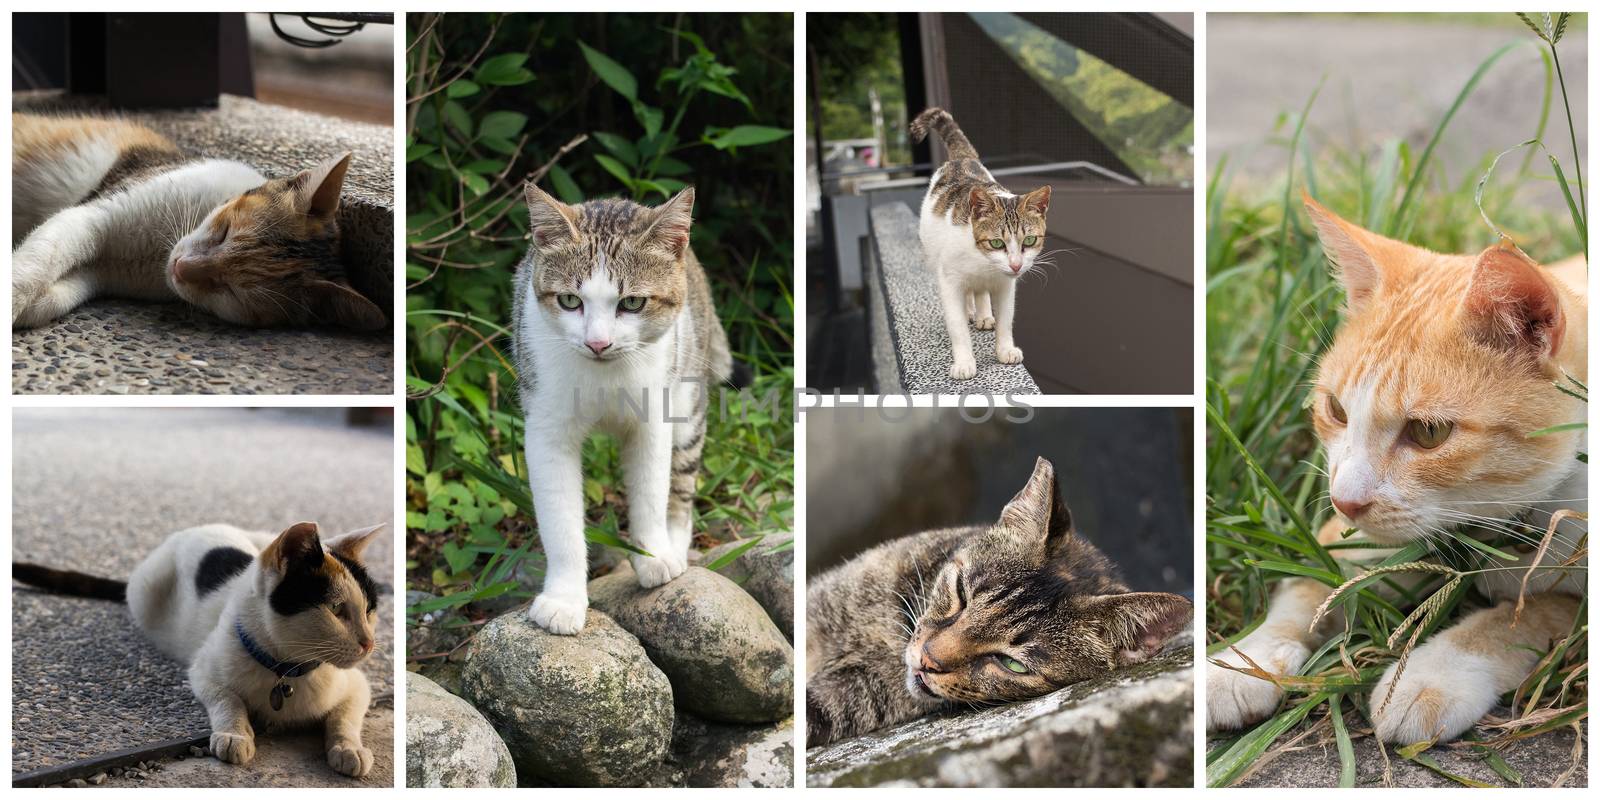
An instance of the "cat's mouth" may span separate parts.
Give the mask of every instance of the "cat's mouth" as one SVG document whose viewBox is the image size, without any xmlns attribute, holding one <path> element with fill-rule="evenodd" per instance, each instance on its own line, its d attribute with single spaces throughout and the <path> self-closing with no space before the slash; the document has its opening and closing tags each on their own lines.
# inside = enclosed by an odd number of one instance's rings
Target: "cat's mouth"
<svg viewBox="0 0 1600 800">
<path fill-rule="evenodd" d="M 926 681 L 924 675 L 919 671 L 914 670 L 909 673 L 907 681 L 909 690 L 914 694 L 932 699 L 939 700 L 944 699 Z"/>
</svg>

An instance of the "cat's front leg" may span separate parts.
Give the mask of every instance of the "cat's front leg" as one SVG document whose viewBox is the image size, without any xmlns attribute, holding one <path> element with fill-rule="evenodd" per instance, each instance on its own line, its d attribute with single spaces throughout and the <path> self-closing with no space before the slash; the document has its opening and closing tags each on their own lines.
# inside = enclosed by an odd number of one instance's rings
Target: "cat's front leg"
<svg viewBox="0 0 1600 800">
<path fill-rule="evenodd" d="M 209 744 L 212 755 L 223 762 L 235 764 L 246 764 L 252 760 L 256 751 L 253 730 L 249 722 L 247 708 L 242 699 L 223 687 L 209 687 L 204 683 L 196 684 L 191 675 L 191 682 L 208 715 L 211 731 Z"/>
<path fill-rule="evenodd" d="M 330 711 L 324 722 L 327 761 L 331 767 L 342 774 L 358 778 L 367 775 L 373 764 L 373 753 L 361 744 L 362 728 L 370 700 L 370 690 L 363 676 L 356 675 L 351 695 Z"/>
<path fill-rule="evenodd" d="M 1248 660 L 1229 649 L 1217 653 L 1211 660 L 1236 667 L 1248 668 L 1251 661 L 1264 670 L 1277 675 L 1292 674 L 1301 668 L 1310 655 L 1311 645 L 1319 643 L 1322 637 L 1309 630 L 1316 609 L 1332 590 L 1325 585 L 1310 579 L 1295 578 L 1281 582 L 1270 603 L 1265 621 L 1235 646 Z M 1234 730 L 1264 718 L 1277 707 L 1283 691 L 1274 683 L 1211 663 L 1207 669 L 1207 730 Z"/>
<path fill-rule="evenodd" d="M 14 326 L 24 328 L 30 328 L 40 326 L 65 314 L 93 297 L 95 293 L 95 286 L 92 276 L 86 269 L 77 267 L 36 295 L 30 304 L 18 315 L 14 317 Z"/>
<path fill-rule="evenodd" d="M 531 415 L 527 417 L 525 452 L 539 533 L 545 556 L 545 575 L 542 589 L 529 608 L 529 617 L 543 629 L 555 634 L 572 635 L 582 630 L 587 609 L 587 553 L 584 532 L 581 449 L 582 437 L 571 430 L 572 420 L 541 418 Z"/>
<path fill-rule="evenodd" d="M 1014 345 L 1013 332 L 1015 305 L 1016 279 L 1008 279 L 999 289 L 993 292 L 994 326 L 996 333 L 996 357 L 999 362 L 1005 364 L 1015 364 L 1023 362 L 1023 351 Z"/>
<path fill-rule="evenodd" d="M 952 378 L 958 380 L 968 380 L 977 375 L 965 305 L 965 293 L 958 278 L 939 270 L 936 275 L 939 291 L 952 352 L 952 363 L 949 373 Z"/>
<path fill-rule="evenodd" d="M 980 291 L 975 293 L 976 297 L 976 308 L 974 320 L 974 326 L 979 330 L 990 330 L 996 328 L 996 321 L 994 309 L 991 299 L 991 293 L 987 291 Z"/>
<path fill-rule="evenodd" d="M 1383 741 L 1400 744 L 1453 739 L 1466 732 L 1492 709 L 1500 696 L 1519 687 L 1538 662 L 1541 653 L 1570 632 L 1579 604 L 1577 597 L 1548 593 L 1529 596 L 1520 618 L 1513 627 L 1515 600 L 1506 600 L 1493 607 L 1473 612 L 1415 648 L 1397 679 L 1398 662 L 1388 668 L 1373 690 L 1369 703 L 1376 734 Z"/>
<path fill-rule="evenodd" d="M 635 545 L 648 552 L 650 556 L 632 555 L 630 559 L 640 586 L 650 588 L 664 584 L 682 574 L 687 568 L 687 544 L 682 548 L 675 547 L 666 522 L 672 474 L 672 425 L 663 419 L 651 417 L 640 421 L 624 442 L 622 455 L 627 493 L 630 535 Z"/>
<path fill-rule="evenodd" d="M 13 288 L 13 324 L 21 325 L 25 313 L 45 291 L 75 268 L 88 266 L 98 255 L 104 227 L 108 218 L 103 209 L 90 205 L 66 209 L 56 214 L 33 230 L 13 251 L 12 264 Z"/>
</svg>

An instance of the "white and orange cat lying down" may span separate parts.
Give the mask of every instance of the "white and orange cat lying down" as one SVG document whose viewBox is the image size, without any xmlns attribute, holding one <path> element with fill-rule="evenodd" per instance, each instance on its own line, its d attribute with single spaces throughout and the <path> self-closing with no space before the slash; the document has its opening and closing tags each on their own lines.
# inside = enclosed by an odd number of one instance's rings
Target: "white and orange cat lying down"
<svg viewBox="0 0 1600 800">
<path fill-rule="evenodd" d="M 1586 512 L 1587 470 L 1577 453 L 1585 449 L 1585 434 L 1576 430 L 1529 438 L 1529 432 L 1586 419 L 1585 403 L 1554 388 L 1567 376 L 1586 382 L 1586 264 L 1580 256 L 1546 269 L 1512 246 L 1495 246 L 1475 255 L 1441 255 L 1374 234 L 1339 218 L 1307 197 L 1306 208 L 1348 297 L 1344 319 L 1318 369 L 1311 402 L 1314 425 L 1327 454 L 1331 501 L 1337 513 L 1318 535 L 1327 544 L 1354 526 L 1357 537 L 1397 547 L 1418 539 L 1440 540 L 1451 527 L 1514 535 L 1521 561 L 1472 564 L 1476 567 L 1513 567 L 1478 575 L 1476 585 L 1494 605 L 1465 612 L 1418 645 L 1397 681 L 1395 664 L 1382 675 L 1369 700 L 1370 716 L 1380 740 L 1402 744 L 1456 738 L 1469 730 L 1529 675 L 1542 652 L 1570 633 L 1586 582 L 1586 570 L 1539 569 L 1528 584 L 1526 605 L 1513 625 L 1516 598 L 1534 548 L 1558 510 Z M 1315 648 L 1343 630 L 1342 616 L 1330 613 L 1313 629 L 1314 612 L 1332 590 L 1314 579 L 1290 578 L 1279 583 L 1263 622 L 1235 647 L 1273 674 L 1296 674 Z M 1207 729 L 1237 729 L 1271 715 L 1283 694 L 1274 683 L 1212 664 L 1207 673 Z M 1586 534 L 1582 521 L 1563 520 L 1542 565 L 1567 563 Z M 1243 667 L 1240 655 L 1225 649 L 1213 660 Z"/>
<path fill-rule="evenodd" d="M 270 180 L 240 161 L 191 157 L 151 129 L 121 119 L 13 113 L 13 328 L 42 326 L 96 296 L 154 300 L 182 300 L 235 324 L 255 326 L 332 325 L 361 330 L 381 329 L 389 324 L 381 309 L 350 286 L 342 263 L 337 215 L 349 152 L 288 177 Z"/>
</svg>

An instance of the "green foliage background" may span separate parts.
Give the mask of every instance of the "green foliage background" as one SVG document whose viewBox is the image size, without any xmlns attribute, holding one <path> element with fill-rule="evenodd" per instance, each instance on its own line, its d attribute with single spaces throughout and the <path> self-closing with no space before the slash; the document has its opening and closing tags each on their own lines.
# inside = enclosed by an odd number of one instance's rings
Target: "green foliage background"
<svg viewBox="0 0 1600 800">
<path fill-rule="evenodd" d="M 567 202 L 617 195 L 655 206 L 690 182 L 697 188 L 691 246 L 707 270 L 736 358 L 753 372 L 755 396 L 792 389 L 792 27 L 789 14 L 410 14 L 407 17 L 407 463 L 409 584 L 443 596 L 412 613 L 527 593 L 518 576 L 541 572 L 521 445 L 522 422 L 510 357 L 509 323 L 512 273 L 525 252 L 527 219 L 520 186 L 529 178 Z M 732 400 L 729 417 L 711 422 L 699 495 L 699 531 L 714 542 L 791 526 L 792 422 L 785 411 Z M 591 441 L 584 457 L 589 539 L 625 548 L 616 445 L 602 438 Z"/>
</svg>

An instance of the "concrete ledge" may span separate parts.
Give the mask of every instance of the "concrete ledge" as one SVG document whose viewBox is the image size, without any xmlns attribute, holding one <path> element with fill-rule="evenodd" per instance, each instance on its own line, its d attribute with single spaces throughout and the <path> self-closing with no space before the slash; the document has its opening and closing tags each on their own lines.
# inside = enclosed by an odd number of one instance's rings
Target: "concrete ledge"
<svg viewBox="0 0 1600 800">
<path fill-rule="evenodd" d="M 972 331 L 977 374 L 973 380 L 957 381 L 949 377 L 952 351 L 933 274 L 923 265 L 917 219 L 907 204 L 896 202 L 873 207 L 870 212 L 874 259 L 866 267 L 866 280 L 873 306 L 870 326 L 879 393 L 932 394 L 1040 394 L 1037 386 L 1024 365 L 1002 365 L 994 359 L 994 331 Z M 893 362 L 886 356 L 893 352 Z"/>
</svg>

